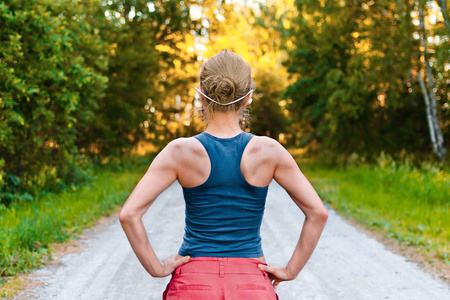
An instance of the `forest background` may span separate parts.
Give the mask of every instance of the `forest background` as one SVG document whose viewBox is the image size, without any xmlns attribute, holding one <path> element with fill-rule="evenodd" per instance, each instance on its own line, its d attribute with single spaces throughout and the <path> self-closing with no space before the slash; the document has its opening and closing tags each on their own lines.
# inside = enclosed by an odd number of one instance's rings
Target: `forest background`
<svg viewBox="0 0 450 300">
<path fill-rule="evenodd" d="M 204 61 L 223 49 L 233 50 L 251 64 L 257 86 L 251 107 L 252 120 L 248 127 L 254 134 L 271 136 L 290 148 L 300 163 L 312 172 L 322 165 L 361 183 L 376 181 L 372 188 L 393 195 L 391 190 L 399 190 L 392 182 L 397 181 L 407 190 L 417 185 L 411 206 L 417 205 L 416 198 L 427 203 L 428 216 L 411 228 L 420 235 L 428 231 L 442 240 L 433 255 L 447 263 L 449 258 L 447 223 L 429 224 L 433 209 L 440 210 L 443 220 L 448 219 L 450 181 L 445 143 L 450 135 L 450 46 L 449 1 L 401 0 L 392 1 L 304 0 L 241 1 L 221 0 L 150 1 L 138 0 L 83 1 L 5 0 L 0 3 L 0 209 L 2 217 L 21 207 L 30 207 L 43 196 L 92 184 L 99 166 L 121 166 L 131 155 L 154 152 L 176 137 L 193 135 L 202 130 L 204 125 L 199 115 L 200 104 L 194 90 L 199 69 Z M 14 274 L 11 265 L 18 264 L 13 250 L 7 250 L 3 243 L 1 275 Z M 348 208 L 348 204 L 327 194 L 329 189 L 323 188 L 321 194 L 335 206 L 358 215 L 360 211 Z M 377 209 L 378 215 L 369 223 L 391 232 L 394 225 L 384 220 L 385 212 Z M 428 245 L 427 241 L 400 235 L 394 237 L 414 245 Z M 30 251 L 38 251 L 44 245 L 35 239 L 23 243 Z M 322 169 L 316 173 L 318 189 L 330 173 Z M 373 166 L 368 169 L 350 169 L 356 166 Z"/>
</svg>

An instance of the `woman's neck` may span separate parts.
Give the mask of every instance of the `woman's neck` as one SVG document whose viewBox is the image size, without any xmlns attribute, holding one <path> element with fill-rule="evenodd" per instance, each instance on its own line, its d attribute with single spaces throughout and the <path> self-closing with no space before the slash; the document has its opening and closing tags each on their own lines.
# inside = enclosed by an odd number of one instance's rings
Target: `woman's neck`
<svg viewBox="0 0 450 300">
<path fill-rule="evenodd" d="M 233 137 L 237 135 L 242 132 L 242 130 L 239 125 L 239 116 L 240 116 L 239 112 L 233 113 L 235 112 L 215 112 L 214 117 L 210 120 L 208 120 L 208 124 L 205 132 L 217 137 L 222 138 L 226 138 Z"/>
</svg>

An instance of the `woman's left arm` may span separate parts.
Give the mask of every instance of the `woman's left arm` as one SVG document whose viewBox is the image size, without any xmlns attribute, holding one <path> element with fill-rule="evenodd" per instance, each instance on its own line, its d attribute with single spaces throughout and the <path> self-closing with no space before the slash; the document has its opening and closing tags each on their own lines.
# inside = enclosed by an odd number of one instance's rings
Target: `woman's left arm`
<svg viewBox="0 0 450 300">
<path fill-rule="evenodd" d="M 143 266 L 152 277 L 164 277 L 169 275 L 180 265 L 188 261 L 191 258 L 187 256 L 177 260 L 175 255 L 161 263 L 157 257 L 149 241 L 142 219 L 144 214 L 160 193 L 169 187 L 177 178 L 177 160 L 176 141 L 170 143 L 158 154 L 151 164 L 148 170 L 127 199 L 120 212 L 119 218 L 123 229 L 137 257 Z"/>
</svg>

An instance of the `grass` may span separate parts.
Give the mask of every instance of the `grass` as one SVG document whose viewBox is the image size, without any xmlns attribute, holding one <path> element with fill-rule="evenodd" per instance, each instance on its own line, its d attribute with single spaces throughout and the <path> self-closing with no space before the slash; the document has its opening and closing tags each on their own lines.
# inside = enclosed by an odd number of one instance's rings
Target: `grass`
<svg viewBox="0 0 450 300">
<path fill-rule="evenodd" d="M 80 188 L 68 189 L 59 193 L 46 195 L 36 198 L 33 202 L 13 204 L 9 206 L 0 205 L 0 284 L 5 283 L 9 277 L 40 266 L 51 258 L 52 244 L 56 242 L 62 242 L 83 231 L 83 229 L 93 225 L 99 218 L 116 210 L 118 206 L 122 204 L 145 171 L 148 166 L 148 161 L 142 161 L 138 164 L 127 168 L 118 167 L 97 169 L 95 173 L 96 179 L 92 182 Z"/>
<path fill-rule="evenodd" d="M 305 174 L 310 179 L 322 198 L 333 208 L 345 216 L 368 228 L 395 239 L 406 246 L 415 246 L 423 253 L 440 260 L 446 264 L 450 264 L 450 175 L 444 167 L 431 164 L 423 164 L 420 168 L 414 167 L 407 161 L 399 164 L 383 154 L 376 165 L 349 166 L 345 170 L 338 167 L 327 167 L 314 163 L 302 162 L 300 158 L 296 158 Z"/>
</svg>

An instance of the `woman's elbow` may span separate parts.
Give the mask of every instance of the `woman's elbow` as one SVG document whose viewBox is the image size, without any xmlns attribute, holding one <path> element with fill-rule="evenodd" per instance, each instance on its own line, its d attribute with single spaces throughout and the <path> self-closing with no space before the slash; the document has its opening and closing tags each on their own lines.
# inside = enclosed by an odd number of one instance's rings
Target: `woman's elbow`
<svg viewBox="0 0 450 300">
<path fill-rule="evenodd" d="M 324 224 L 327 222 L 328 216 L 328 212 L 324 205 L 322 206 L 317 208 L 310 213 L 310 218 L 318 223 Z"/>
<path fill-rule="evenodd" d="M 130 211 L 125 206 L 120 210 L 119 215 L 119 219 L 122 225 L 123 224 L 130 222 L 133 218 L 133 217 Z"/>
<path fill-rule="evenodd" d="M 321 208 L 320 217 L 319 217 L 325 225 L 326 221 L 327 223 L 328 216 L 328 212 L 326 208 L 324 206 L 322 210 Z"/>
</svg>

